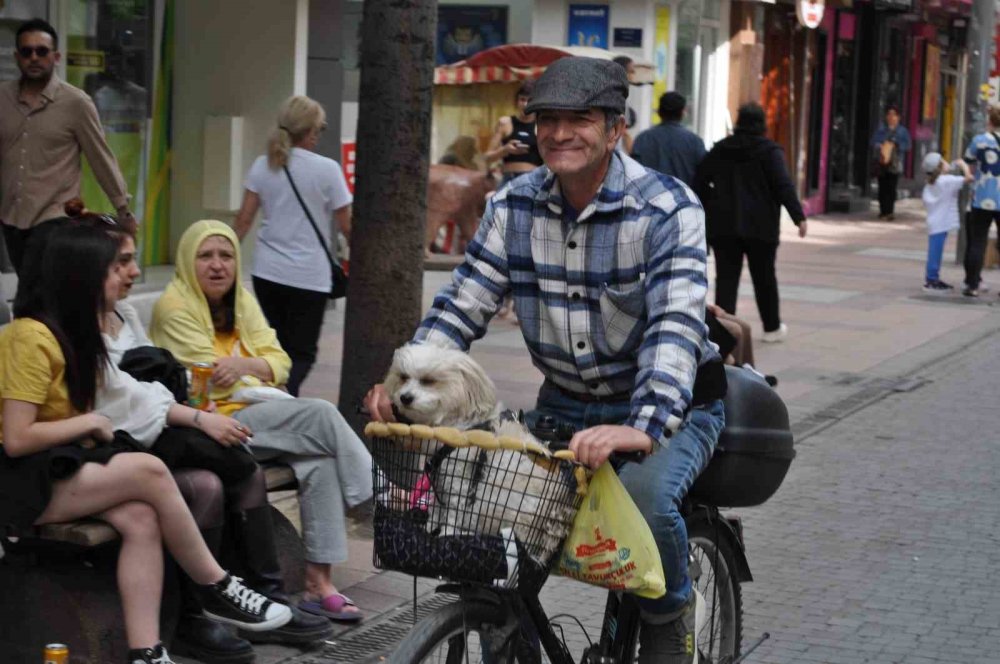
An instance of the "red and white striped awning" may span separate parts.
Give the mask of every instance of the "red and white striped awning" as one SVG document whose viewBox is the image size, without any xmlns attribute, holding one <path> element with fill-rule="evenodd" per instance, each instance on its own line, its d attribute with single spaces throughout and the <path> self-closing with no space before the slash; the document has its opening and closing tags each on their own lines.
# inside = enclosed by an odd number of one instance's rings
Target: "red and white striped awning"
<svg viewBox="0 0 1000 664">
<path fill-rule="evenodd" d="M 490 66 L 472 67 L 465 65 L 435 67 L 434 85 L 463 85 L 483 83 L 514 82 L 537 79 L 544 71 L 546 67 L 538 66 L 523 67 L 503 66 Z"/>
<path fill-rule="evenodd" d="M 603 49 L 588 47 L 557 47 L 527 44 L 511 44 L 484 50 L 463 61 L 435 68 L 434 85 L 462 85 L 511 82 L 537 79 L 552 62 L 565 57 L 582 56 L 612 59 L 619 54 Z M 652 83 L 652 65 L 634 60 L 636 73 L 632 78 L 633 83 Z"/>
</svg>

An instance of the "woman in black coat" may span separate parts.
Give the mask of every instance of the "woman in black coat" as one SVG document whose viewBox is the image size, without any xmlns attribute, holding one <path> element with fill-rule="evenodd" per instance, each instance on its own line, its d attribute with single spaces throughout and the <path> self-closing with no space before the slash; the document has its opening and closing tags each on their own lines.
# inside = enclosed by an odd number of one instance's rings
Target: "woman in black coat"
<svg viewBox="0 0 1000 664">
<path fill-rule="evenodd" d="M 783 341 L 788 329 L 780 320 L 778 290 L 775 272 L 775 260 L 779 239 L 781 206 L 785 206 L 798 228 L 800 237 L 805 237 L 807 229 L 806 218 L 786 168 L 782 148 L 764 136 L 766 125 L 764 110 L 756 102 L 740 106 L 734 134 L 717 143 L 698 167 L 693 186 L 705 207 L 707 240 L 716 258 L 716 304 L 731 314 L 736 314 L 737 293 L 745 254 L 750 268 L 758 308 L 764 329 L 763 342 Z"/>
</svg>

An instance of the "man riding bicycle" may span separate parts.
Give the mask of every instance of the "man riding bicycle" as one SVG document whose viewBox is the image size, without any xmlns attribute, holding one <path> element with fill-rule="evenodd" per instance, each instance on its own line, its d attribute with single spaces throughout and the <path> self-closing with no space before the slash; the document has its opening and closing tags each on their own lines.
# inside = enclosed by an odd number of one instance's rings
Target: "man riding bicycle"
<svg viewBox="0 0 1000 664">
<path fill-rule="evenodd" d="M 439 292 L 412 341 L 468 350 L 510 293 L 532 361 L 546 377 L 528 423 L 545 413 L 578 428 L 570 444 L 578 460 L 596 469 L 615 451 L 640 451 L 650 455 L 641 463 L 625 463 L 618 469 L 620 478 L 653 532 L 667 579 L 667 593 L 659 599 L 641 599 L 640 664 L 691 663 L 694 657 L 694 595 L 688 571 L 687 533 L 679 509 L 682 497 L 710 460 L 724 422 L 725 373 L 704 321 L 707 286 L 704 214 L 696 196 L 680 180 L 649 170 L 614 149 L 622 134 L 628 85 L 624 69 L 610 61 L 572 56 L 552 63 L 536 84 L 525 112 L 536 113 L 537 141 L 545 165 L 513 180 L 490 200 L 476 236 L 450 284 Z M 392 421 L 392 408 L 384 387 L 376 384 L 367 395 L 365 404 L 375 419 Z"/>
</svg>

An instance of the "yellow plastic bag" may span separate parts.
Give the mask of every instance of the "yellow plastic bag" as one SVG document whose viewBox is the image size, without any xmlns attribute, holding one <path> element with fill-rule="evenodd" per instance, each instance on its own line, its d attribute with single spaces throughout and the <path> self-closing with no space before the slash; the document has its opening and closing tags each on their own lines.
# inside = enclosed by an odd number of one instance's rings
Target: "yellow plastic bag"
<svg viewBox="0 0 1000 664">
<path fill-rule="evenodd" d="M 575 518 L 573 527 L 564 545 L 557 569 L 558 574 L 604 588 L 623 591 L 647 598 L 657 598 L 666 594 L 665 577 L 657 547 L 651 530 L 609 463 L 604 463 L 594 474 L 590 482 L 588 492 Z"/>
</svg>

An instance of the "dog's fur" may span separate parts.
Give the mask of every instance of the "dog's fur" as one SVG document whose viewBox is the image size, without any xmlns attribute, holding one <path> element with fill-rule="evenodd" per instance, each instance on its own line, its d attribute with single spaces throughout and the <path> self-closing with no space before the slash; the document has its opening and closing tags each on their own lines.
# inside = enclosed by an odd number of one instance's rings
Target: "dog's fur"
<svg viewBox="0 0 1000 664">
<path fill-rule="evenodd" d="M 488 451 L 472 446 L 456 449 L 447 456 L 432 481 L 438 501 L 431 509 L 427 527 L 441 530 L 442 536 L 466 533 L 500 534 L 501 528 L 512 527 L 522 543 L 529 540 L 529 534 L 545 533 L 538 562 L 546 563 L 567 534 L 568 528 L 561 519 L 567 514 L 537 515 L 547 473 L 536 465 L 529 456 L 518 451 L 502 450 Z M 408 345 L 397 350 L 384 384 L 397 412 L 412 423 L 433 426 L 448 426 L 463 430 L 477 428 L 526 441 L 537 441 L 526 427 L 515 421 L 500 421 L 495 386 L 480 365 L 463 352 L 426 345 Z M 479 515 L 475 522 L 470 522 L 469 513 Z M 425 459 L 419 459 L 421 469 Z"/>
</svg>

